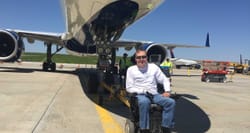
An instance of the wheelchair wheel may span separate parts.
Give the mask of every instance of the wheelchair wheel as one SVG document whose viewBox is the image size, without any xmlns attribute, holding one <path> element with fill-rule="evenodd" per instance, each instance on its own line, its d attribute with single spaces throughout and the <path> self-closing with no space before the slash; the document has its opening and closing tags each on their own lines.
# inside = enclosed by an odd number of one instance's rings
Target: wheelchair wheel
<svg viewBox="0 0 250 133">
<path fill-rule="evenodd" d="M 135 126 L 135 125 L 131 120 L 127 119 L 126 118 L 125 129 L 125 133 L 138 133 L 138 130 Z"/>
</svg>

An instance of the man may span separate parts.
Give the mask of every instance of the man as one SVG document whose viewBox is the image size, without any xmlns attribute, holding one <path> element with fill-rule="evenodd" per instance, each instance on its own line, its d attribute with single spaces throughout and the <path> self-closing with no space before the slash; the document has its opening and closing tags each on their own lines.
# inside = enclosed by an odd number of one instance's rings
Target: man
<svg viewBox="0 0 250 133">
<path fill-rule="evenodd" d="M 169 58 L 168 59 L 167 57 L 165 61 L 161 63 L 160 67 L 161 67 L 168 78 L 169 78 L 170 82 L 170 86 L 172 86 L 172 82 L 171 84 L 172 81 L 171 76 L 173 72 L 173 65 Z"/>
<path fill-rule="evenodd" d="M 128 54 L 126 53 L 124 53 L 122 58 L 120 59 L 119 64 L 119 68 L 120 82 L 123 88 L 124 87 L 125 89 L 125 81 L 124 83 L 126 76 L 127 68 L 132 65 L 132 61 L 131 63 L 130 59 L 126 58 L 128 57 Z"/>
<path fill-rule="evenodd" d="M 162 127 L 163 133 L 171 133 L 170 128 L 172 128 L 173 124 L 175 102 L 174 100 L 170 98 L 170 84 L 169 80 L 164 74 L 158 66 L 152 63 L 148 63 L 147 60 L 147 54 L 145 50 L 141 49 L 137 49 L 135 54 L 135 58 L 136 64 L 128 68 L 127 73 L 126 84 L 126 88 L 127 92 L 132 93 L 137 93 L 136 97 L 137 97 L 138 101 L 139 111 L 139 124 L 141 132 L 142 133 L 149 133 L 149 110 L 151 102 L 151 100 L 146 96 L 149 92 L 152 96 L 152 102 L 158 104 L 163 107 L 162 116 Z M 163 84 L 164 90 L 163 94 L 159 94 L 157 90 L 157 83 Z"/>
<path fill-rule="evenodd" d="M 122 58 L 120 59 L 119 64 L 119 73 L 122 77 L 123 74 L 125 77 L 126 73 L 128 60 L 127 59 L 127 55 L 128 57 L 127 53 L 124 53 Z"/>
<path fill-rule="evenodd" d="M 172 74 L 173 70 L 173 65 L 171 61 L 170 62 L 169 58 L 166 58 L 166 59 L 160 66 L 166 69 L 168 69 L 169 73 Z"/>
</svg>

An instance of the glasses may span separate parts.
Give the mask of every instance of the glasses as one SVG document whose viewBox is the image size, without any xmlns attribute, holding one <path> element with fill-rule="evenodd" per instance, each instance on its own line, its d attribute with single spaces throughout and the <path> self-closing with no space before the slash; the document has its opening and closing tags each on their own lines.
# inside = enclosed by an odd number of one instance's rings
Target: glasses
<svg viewBox="0 0 250 133">
<path fill-rule="evenodd" d="M 146 56 L 137 56 L 134 58 L 139 59 L 146 59 L 148 57 Z"/>
</svg>

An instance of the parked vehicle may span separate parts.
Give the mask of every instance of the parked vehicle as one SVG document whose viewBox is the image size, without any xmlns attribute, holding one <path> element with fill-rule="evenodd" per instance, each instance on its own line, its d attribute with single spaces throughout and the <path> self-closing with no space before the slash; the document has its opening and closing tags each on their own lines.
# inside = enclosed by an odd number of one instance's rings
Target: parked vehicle
<svg viewBox="0 0 250 133">
<path fill-rule="evenodd" d="M 234 67 L 235 66 L 228 66 L 226 70 L 227 70 L 229 74 L 230 72 L 231 74 L 235 72 Z"/>
<path fill-rule="evenodd" d="M 203 68 L 203 72 L 201 77 L 201 81 L 208 82 L 226 82 L 226 75 L 228 74 L 227 67 L 229 66 L 229 62 L 215 61 L 204 61 L 202 62 Z"/>
</svg>

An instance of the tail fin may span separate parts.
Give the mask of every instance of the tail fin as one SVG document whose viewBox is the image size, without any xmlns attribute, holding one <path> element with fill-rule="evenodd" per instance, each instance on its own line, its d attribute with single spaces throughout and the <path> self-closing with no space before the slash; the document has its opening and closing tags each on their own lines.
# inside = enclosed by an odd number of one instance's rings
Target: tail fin
<svg viewBox="0 0 250 133">
<path fill-rule="evenodd" d="M 207 34 L 205 46 L 207 47 L 211 47 L 210 46 L 209 33 L 209 31 Z"/>
</svg>

